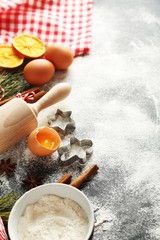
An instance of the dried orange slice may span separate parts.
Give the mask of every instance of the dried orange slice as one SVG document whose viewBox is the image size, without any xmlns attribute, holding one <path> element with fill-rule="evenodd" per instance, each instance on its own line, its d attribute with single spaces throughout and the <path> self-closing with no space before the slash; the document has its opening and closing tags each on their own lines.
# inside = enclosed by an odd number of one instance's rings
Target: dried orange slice
<svg viewBox="0 0 160 240">
<path fill-rule="evenodd" d="M 9 45 L 0 45 L 0 67 L 7 68 L 14 68 L 19 66 L 23 63 L 24 59 L 24 58 L 17 55 L 13 47 Z"/>
<path fill-rule="evenodd" d="M 19 52 L 26 57 L 32 58 L 36 58 L 41 57 L 44 53 L 46 49 L 44 44 L 39 38 L 32 35 L 24 34 L 20 35 L 19 35 L 13 38 L 13 42 L 12 43 L 15 49 Z"/>
</svg>

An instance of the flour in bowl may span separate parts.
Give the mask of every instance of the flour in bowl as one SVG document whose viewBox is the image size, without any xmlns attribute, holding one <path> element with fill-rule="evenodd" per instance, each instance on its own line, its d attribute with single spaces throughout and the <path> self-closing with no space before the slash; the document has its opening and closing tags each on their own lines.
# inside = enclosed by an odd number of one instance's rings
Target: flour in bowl
<svg viewBox="0 0 160 240">
<path fill-rule="evenodd" d="M 53 195 L 48 194 L 48 195 L 43 196 L 40 200 L 33 204 L 28 205 L 20 219 L 18 226 L 18 232 L 19 240 L 76 240 L 82 240 L 86 238 L 87 233 L 89 225 L 88 218 L 84 211 L 77 203 L 72 200 L 67 198 L 63 198 Z"/>
</svg>

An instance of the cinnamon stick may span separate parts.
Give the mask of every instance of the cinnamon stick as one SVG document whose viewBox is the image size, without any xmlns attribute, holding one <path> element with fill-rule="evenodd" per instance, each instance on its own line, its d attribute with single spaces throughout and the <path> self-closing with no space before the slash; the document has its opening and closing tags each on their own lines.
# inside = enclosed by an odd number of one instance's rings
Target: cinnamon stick
<svg viewBox="0 0 160 240">
<path fill-rule="evenodd" d="M 29 99 L 25 102 L 29 103 L 34 103 L 40 99 L 41 97 L 45 95 L 46 91 L 42 90 L 36 93 L 35 94 L 35 95 L 33 100 Z"/>
<path fill-rule="evenodd" d="M 73 176 L 69 173 L 66 174 L 60 178 L 57 182 L 58 183 L 69 183 L 72 177 Z"/>
<path fill-rule="evenodd" d="M 74 187 L 79 188 L 82 183 L 83 183 L 91 177 L 91 176 L 96 174 L 99 168 L 97 165 L 98 164 L 95 164 L 90 167 L 83 173 L 79 176 L 73 181 L 72 181 L 70 185 Z"/>
<path fill-rule="evenodd" d="M 20 93 L 23 95 L 28 94 L 26 93 L 32 92 L 32 91 L 36 93 L 40 91 L 41 89 L 38 87 L 35 87 L 28 89 Z M 16 95 L 15 94 L 15 96 L 16 96 Z"/>
<path fill-rule="evenodd" d="M 39 93 L 38 92 L 42 90 L 38 87 L 34 87 L 29 89 L 28 89 L 22 92 L 21 93 L 22 97 L 23 96 L 28 93 L 31 92 Z M 17 96 L 15 95 L 13 95 L 13 96 L 4 100 L 0 101 L 0 106 L 1 106 L 11 100 Z"/>
</svg>

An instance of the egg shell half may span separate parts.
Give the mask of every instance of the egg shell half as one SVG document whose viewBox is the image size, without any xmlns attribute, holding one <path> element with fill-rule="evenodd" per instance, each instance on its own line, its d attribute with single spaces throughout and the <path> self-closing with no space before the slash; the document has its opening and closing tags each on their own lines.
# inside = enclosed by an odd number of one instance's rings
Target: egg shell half
<svg viewBox="0 0 160 240">
<path fill-rule="evenodd" d="M 28 138 L 28 147 L 33 154 L 39 156 L 46 156 L 50 155 L 55 152 L 58 148 L 61 142 L 61 140 L 59 134 L 54 129 L 47 127 L 39 127 L 37 128 L 31 132 Z M 51 146 L 50 142 L 54 144 Z M 46 139 L 47 143 L 46 145 L 45 141 Z"/>
</svg>

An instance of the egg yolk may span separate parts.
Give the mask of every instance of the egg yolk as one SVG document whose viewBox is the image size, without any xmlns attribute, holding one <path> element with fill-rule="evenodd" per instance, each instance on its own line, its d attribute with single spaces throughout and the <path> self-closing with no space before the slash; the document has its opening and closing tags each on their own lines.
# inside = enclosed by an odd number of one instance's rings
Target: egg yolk
<svg viewBox="0 0 160 240">
<path fill-rule="evenodd" d="M 39 143 L 45 147 L 45 148 L 49 148 L 49 149 L 53 148 L 54 144 L 54 142 L 49 139 L 43 138 L 44 137 L 39 137 L 38 139 Z"/>
</svg>

